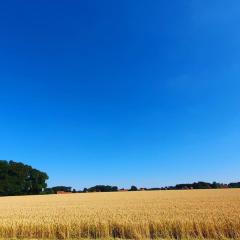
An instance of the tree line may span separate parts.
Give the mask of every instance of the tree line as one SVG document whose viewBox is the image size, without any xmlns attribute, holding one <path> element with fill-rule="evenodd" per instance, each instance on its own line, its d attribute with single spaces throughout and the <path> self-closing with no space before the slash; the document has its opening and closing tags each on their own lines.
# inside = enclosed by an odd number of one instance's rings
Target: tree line
<svg viewBox="0 0 240 240">
<path fill-rule="evenodd" d="M 61 186 L 59 187 L 55 187 L 48 189 L 48 193 L 49 191 L 52 193 L 57 193 L 58 191 L 62 191 L 74 193 L 98 192 L 107 192 L 128 191 L 145 191 L 166 190 L 180 190 L 201 189 L 213 189 L 234 188 L 240 188 L 240 182 L 226 184 L 222 183 L 212 182 L 214 183 L 202 182 L 193 182 L 195 183 L 185 184 L 178 184 L 174 186 L 159 187 L 149 188 L 138 188 L 135 186 L 131 186 L 129 189 L 119 188 L 116 186 L 102 185 L 98 185 L 88 188 L 84 188 L 83 190 L 79 190 L 73 189 L 73 191 L 71 187 L 65 187 Z"/>
<path fill-rule="evenodd" d="M 88 188 L 83 188 L 83 190 L 77 190 L 71 187 L 63 186 L 57 186 L 50 188 L 46 188 L 44 192 L 46 194 L 52 194 L 60 192 L 73 193 L 78 193 L 95 192 L 109 192 L 126 191 L 137 191 L 142 189 L 138 189 L 136 186 L 132 186 L 128 189 L 125 189 L 121 188 L 121 189 L 116 186 L 104 185 L 98 185 Z"/>
<path fill-rule="evenodd" d="M 134 185 L 127 189 L 120 188 L 120 190 L 117 186 L 103 185 L 97 185 L 89 188 L 85 188 L 82 190 L 77 190 L 69 186 L 58 186 L 47 188 L 47 183 L 48 177 L 47 173 L 38 170 L 28 165 L 18 162 L 12 161 L 0 160 L 0 196 L 21 195 L 44 194 L 52 194 L 60 192 L 75 193 L 98 192 L 106 192 L 129 191 L 139 191 L 146 190 L 144 191 L 163 190 L 176 190 L 199 189 L 209 189 L 232 188 L 240 188 L 240 182 L 226 184 L 222 183 L 212 182 L 214 183 L 202 182 L 196 182 L 188 184 L 178 184 L 174 186 L 161 187 L 149 188 L 138 188 Z"/>
</svg>

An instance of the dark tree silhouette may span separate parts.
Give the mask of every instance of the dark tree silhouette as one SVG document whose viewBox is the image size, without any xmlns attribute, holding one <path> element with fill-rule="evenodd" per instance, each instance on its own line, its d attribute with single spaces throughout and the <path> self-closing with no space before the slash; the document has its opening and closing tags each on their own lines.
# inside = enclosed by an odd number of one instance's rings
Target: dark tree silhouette
<svg viewBox="0 0 240 240">
<path fill-rule="evenodd" d="M 132 187 L 131 185 L 130 191 L 137 191 L 139 189 L 137 187 L 133 185 Z"/>
<path fill-rule="evenodd" d="M 47 186 L 46 181 L 48 179 L 48 175 L 45 173 L 33 168 L 30 166 L 19 162 L 0 160 L 0 195 L 4 196 L 5 195 L 19 195 L 34 194 L 38 194 L 42 192 Z"/>
<path fill-rule="evenodd" d="M 118 191 L 118 187 L 114 186 L 104 185 L 97 185 L 93 187 L 87 189 L 87 192 L 111 192 Z"/>
</svg>

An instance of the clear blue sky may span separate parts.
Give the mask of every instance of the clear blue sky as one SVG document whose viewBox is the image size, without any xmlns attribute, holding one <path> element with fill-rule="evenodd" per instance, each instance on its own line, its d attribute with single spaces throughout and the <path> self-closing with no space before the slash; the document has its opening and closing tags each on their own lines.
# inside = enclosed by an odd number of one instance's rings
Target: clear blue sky
<svg viewBox="0 0 240 240">
<path fill-rule="evenodd" d="M 227 182 L 240 180 L 240 1 L 208 1 L 144 1 L 140 0 L 104 1 L 51 1 L 47 0 L 35 1 L 10 1 L 1 1 L 0 14 L 0 159 L 22 161 L 47 172 L 50 176 L 49 185 L 68 185 L 78 188 L 100 184 L 110 184 L 124 187 L 133 184 L 140 186 L 160 186 L 200 180 Z"/>
</svg>

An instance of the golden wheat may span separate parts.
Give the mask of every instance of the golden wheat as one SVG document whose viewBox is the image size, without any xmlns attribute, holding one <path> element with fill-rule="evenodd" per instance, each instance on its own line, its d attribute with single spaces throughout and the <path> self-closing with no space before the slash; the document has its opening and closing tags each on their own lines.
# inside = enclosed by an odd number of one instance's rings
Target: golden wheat
<svg viewBox="0 0 240 240">
<path fill-rule="evenodd" d="M 236 189 L 226 189 L 224 190 L 200 190 L 178 191 L 127 192 L 105 193 L 94 193 L 59 195 L 37 196 L 5 197 L 0 198 L 0 238 L 74 239 L 87 238 L 112 238 L 135 239 L 158 239 L 162 238 L 183 239 L 197 238 L 204 239 L 240 239 L 240 190 Z"/>
</svg>

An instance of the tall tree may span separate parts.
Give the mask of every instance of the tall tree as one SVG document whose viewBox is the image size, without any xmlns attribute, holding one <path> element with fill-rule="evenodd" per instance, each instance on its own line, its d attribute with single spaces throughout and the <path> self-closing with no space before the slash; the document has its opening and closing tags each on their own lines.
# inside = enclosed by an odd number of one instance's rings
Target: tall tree
<svg viewBox="0 0 240 240">
<path fill-rule="evenodd" d="M 29 166 L 19 162 L 9 161 L 0 160 L 0 195 L 16 195 L 35 194 L 39 194 L 41 191 L 47 187 L 46 180 L 48 179 L 48 175 L 44 172 L 42 172 Z"/>
</svg>

